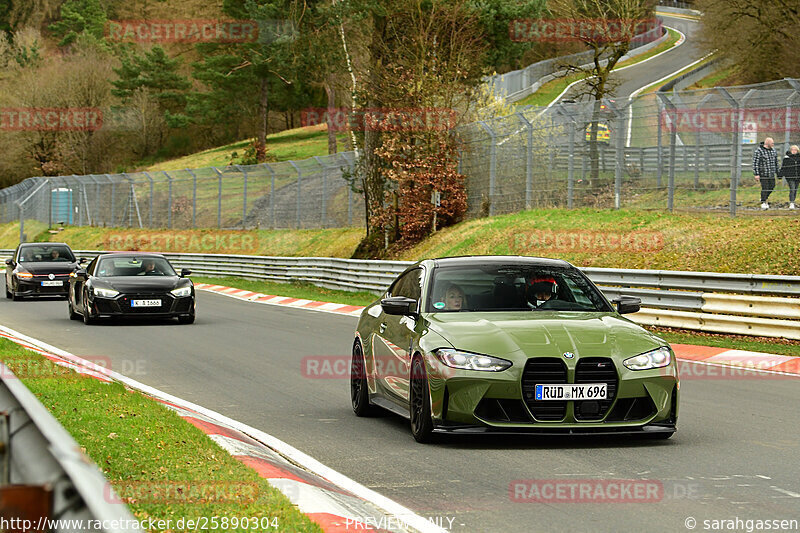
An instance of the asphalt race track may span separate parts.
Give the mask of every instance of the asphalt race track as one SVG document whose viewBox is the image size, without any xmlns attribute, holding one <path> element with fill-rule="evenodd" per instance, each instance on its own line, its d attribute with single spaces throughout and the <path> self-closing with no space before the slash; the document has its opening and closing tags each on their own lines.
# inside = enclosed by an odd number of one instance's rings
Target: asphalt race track
<svg viewBox="0 0 800 533">
<path fill-rule="evenodd" d="M 614 86 L 612 98 L 628 98 L 632 93 L 657 81 L 667 75 L 686 67 L 704 55 L 697 43 L 696 37 L 699 32 L 699 23 L 691 19 L 659 15 L 665 25 L 680 31 L 686 36 L 686 40 L 681 46 L 672 49 L 654 59 L 643 62 L 611 74 L 610 81 Z M 569 98 L 584 90 L 583 84 L 577 84 L 562 98 Z"/>
<path fill-rule="evenodd" d="M 800 519 L 800 378 L 772 379 L 682 379 L 679 430 L 671 440 L 662 442 L 623 438 L 545 438 L 492 436 L 445 438 L 437 445 L 419 445 L 412 439 L 405 421 L 392 415 L 362 420 L 351 414 L 348 379 L 314 379 L 301 373 L 301 360 L 308 356 L 342 356 L 348 360 L 356 318 L 245 302 L 200 291 L 197 322 L 189 327 L 170 322 L 87 326 L 67 318 L 67 304 L 63 300 L 14 302 L 0 299 L 0 323 L 91 360 L 108 357 L 111 369 L 270 433 L 367 486 L 427 517 L 455 517 L 454 531 L 568 531 L 687 531 L 686 519 L 697 519 L 696 531 L 703 531 L 703 520 L 747 520 Z M 538 480 L 536 487 L 545 487 L 545 481 L 651 480 L 661 488 L 656 496 L 629 503 L 575 503 L 563 498 L 537 503 L 512 501 L 510 487 L 516 480 Z"/>
</svg>

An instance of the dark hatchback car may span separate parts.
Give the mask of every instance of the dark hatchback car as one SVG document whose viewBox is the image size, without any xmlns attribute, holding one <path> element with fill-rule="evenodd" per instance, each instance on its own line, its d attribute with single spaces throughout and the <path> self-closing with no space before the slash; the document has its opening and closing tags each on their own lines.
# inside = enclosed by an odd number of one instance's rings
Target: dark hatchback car
<svg viewBox="0 0 800 533">
<path fill-rule="evenodd" d="M 93 324 L 98 318 L 113 317 L 177 318 L 181 324 L 192 324 L 195 319 L 195 292 L 193 284 L 186 276 L 192 274 L 187 268 L 177 273 L 165 257 L 158 254 L 128 252 L 103 254 L 96 257 L 86 268 L 75 271 L 70 277 L 68 301 L 70 319 L 76 320 L 82 317 L 85 324 Z"/>
<path fill-rule="evenodd" d="M 70 274 L 78 267 L 79 263 L 69 246 L 64 243 L 51 243 L 23 243 L 18 246 L 12 258 L 7 260 L 5 277 L 6 289 L 6 297 L 10 299 L 19 300 L 25 297 L 67 296 Z"/>
</svg>

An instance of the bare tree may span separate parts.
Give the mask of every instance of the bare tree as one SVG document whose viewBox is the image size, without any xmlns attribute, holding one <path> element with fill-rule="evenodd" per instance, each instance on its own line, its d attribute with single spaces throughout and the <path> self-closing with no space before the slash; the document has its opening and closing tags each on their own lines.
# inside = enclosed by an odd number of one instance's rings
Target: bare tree
<svg viewBox="0 0 800 533">
<path fill-rule="evenodd" d="M 591 62 L 586 67 L 575 62 L 564 64 L 564 76 L 576 74 L 586 76 L 586 81 L 582 85 L 583 89 L 578 91 L 578 96 L 588 95 L 595 102 L 590 128 L 590 187 L 596 187 L 599 175 L 599 153 L 597 145 L 597 134 L 601 111 L 601 103 L 603 99 L 613 95 L 617 85 L 611 77 L 611 73 L 621 59 L 630 51 L 632 41 L 641 30 L 649 26 L 648 21 L 654 20 L 654 10 L 655 0 L 550 0 L 549 4 L 551 12 L 555 17 L 566 20 L 574 28 L 580 28 L 583 21 L 591 31 L 575 31 L 574 38 L 583 43 L 586 48 L 592 52 Z"/>
</svg>

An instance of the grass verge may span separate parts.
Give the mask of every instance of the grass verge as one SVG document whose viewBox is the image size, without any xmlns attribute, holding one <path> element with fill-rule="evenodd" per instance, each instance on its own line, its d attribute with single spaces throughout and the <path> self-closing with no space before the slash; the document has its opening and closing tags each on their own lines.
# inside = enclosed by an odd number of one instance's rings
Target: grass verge
<svg viewBox="0 0 800 533">
<path fill-rule="evenodd" d="M 158 519 L 171 520 L 172 527 L 154 531 L 177 530 L 175 525 L 180 518 L 195 519 L 202 517 L 232 517 L 274 518 L 278 528 L 258 528 L 259 531 L 287 531 L 320 532 L 320 528 L 297 509 L 287 498 L 253 470 L 236 460 L 199 430 L 156 401 L 117 383 L 108 384 L 89 377 L 83 377 L 5 339 L 0 339 L 0 357 L 73 436 L 88 456 L 100 467 L 120 498 L 127 503 L 137 520 Z M 247 528 L 220 528 L 211 531 L 253 531 Z"/>
</svg>

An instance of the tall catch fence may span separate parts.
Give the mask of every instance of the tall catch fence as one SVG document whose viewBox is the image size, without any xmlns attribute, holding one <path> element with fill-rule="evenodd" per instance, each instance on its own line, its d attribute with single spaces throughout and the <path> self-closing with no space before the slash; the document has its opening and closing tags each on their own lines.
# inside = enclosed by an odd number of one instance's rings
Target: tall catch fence
<svg viewBox="0 0 800 533">
<path fill-rule="evenodd" d="M 754 149 L 768 136 L 774 138 L 779 161 L 792 144 L 800 144 L 800 80 L 788 79 L 758 85 L 651 93 L 631 99 L 562 103 L 547 107 L 521 107 L 510 116 L 470 124 L 454 131 L 461 141 L 459 171 L 466 176 L 469 217 L 510 213 L 530 208 L 567 207 L 635 208 L 661 210 L 685 209 L 723 212 L 732 215 L 760 212 L 760 187 L 751 173 Z M 364 198 L 351 187 L 356 161 L 352 151 L 304 160 L 256 165 L 133 173 L 31 178 L 0 191 L 0 222 L 21 221 L 20 236 L 24 236 L 24 221 L 87 226 L 188 229 L 313 228 L 340 227 L 364 224 Z M 772 208 L 788 208 L 787 181 L 779 179 L 769 201 Z"/>
</svg>

